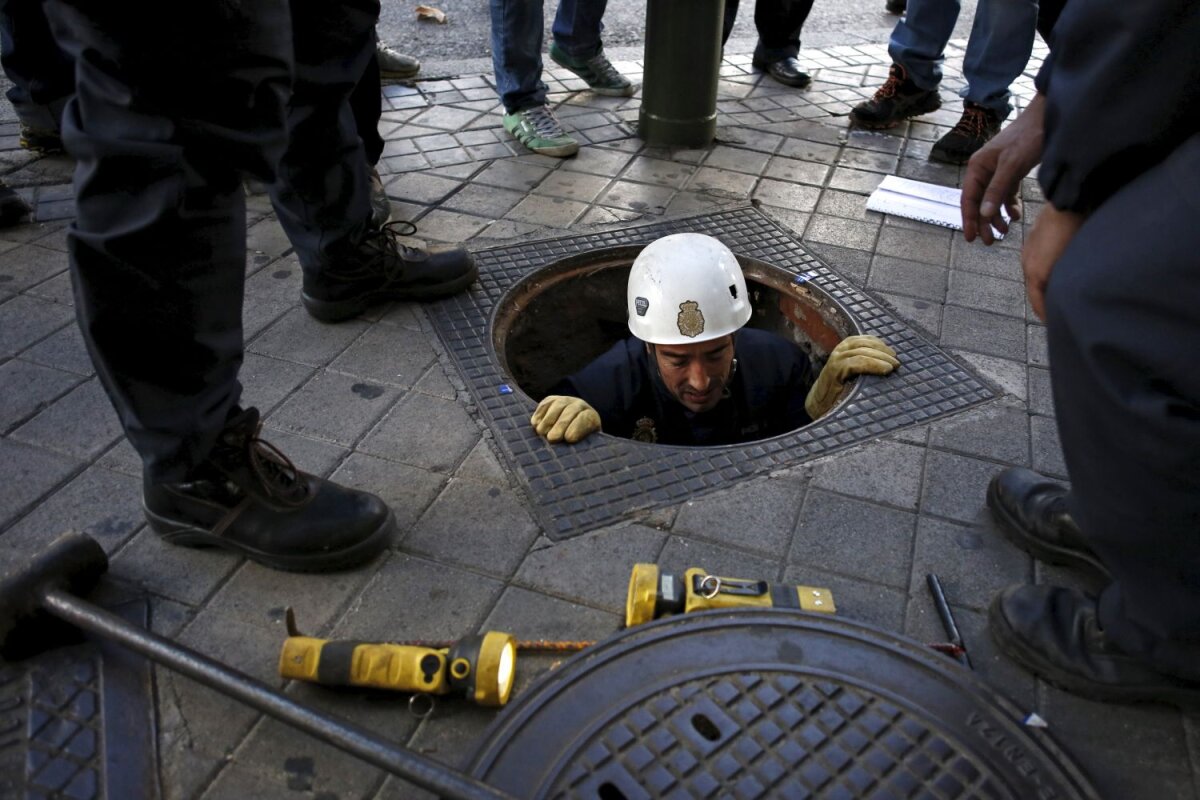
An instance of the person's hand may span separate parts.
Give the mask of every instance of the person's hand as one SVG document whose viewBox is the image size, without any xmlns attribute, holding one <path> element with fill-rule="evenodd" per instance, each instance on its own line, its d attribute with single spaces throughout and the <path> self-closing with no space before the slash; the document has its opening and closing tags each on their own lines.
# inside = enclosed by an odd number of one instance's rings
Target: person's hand
<svg viewBox="0 0 1200 800">
<path fill-rule="evenodd" d="M 1022 249 L 1021 258 L 1028 296 L 1034 312 L 1040 320 L 1045 320 L 1045 291 L 1054 266 L 1085 220 L 1084 216 L 1074 212 L 1062 211 L 1047 203 L 1036 219 Z"/>
<path fill-rule="evenodd" d="M 580 398 L 556 395 L 549 395 L 540 402 L 531 419 L 531 423 L 536 433 L 552 443 L 564 441 L 573 444 L 600 430 L 601 422 L 599 415 L 589 404 Z"/>
<path fill-rule="evenodd" d="M 1000 212 L 1001 206 L 1006 209 L 1012 221 L 1021 220 L 1022 212 L 1019 194 L 1020 182 L 1040 161 L 1042 152 L 1045 97 L 1039 93 L 1020 116 L 994 137 L 970 158 L 964 179 L 960 202 L 964 236 L 969 243 L 979 236 L 987 246 L 995 241 L 993 227 L 1002 234 L 1007 234 L 1008 226 Z"/>
<path fill-rule="evenodd" d="M 861 374 L 888 375 L 900 364 L 895 351 L 876 336 L 864 335 L 846 337 L 831 351 L 825 365 L 806 398 L 805 407 L 811 419 L 816 420 L 828 412 L 837 400 L 849 378 Z"/>
</svg>

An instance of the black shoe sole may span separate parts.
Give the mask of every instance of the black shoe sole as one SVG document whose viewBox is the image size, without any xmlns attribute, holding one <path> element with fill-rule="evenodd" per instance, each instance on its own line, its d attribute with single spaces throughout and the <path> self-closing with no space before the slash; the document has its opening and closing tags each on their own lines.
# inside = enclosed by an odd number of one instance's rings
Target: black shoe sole
<svg viewBox="0 0 1200 800">
<path fill-rule="evenodd" d="M 999 493 L 996 483 L 992 481 L 987 488 L 986 504 L 1006 539 L 1038 560 L 1048 564 L 1083 569 L 1096 579 L 1106 583 L 1112 581 L 1112 576 L 1099 560 L 1077 549 L 1057 546 L 1029 535 L 1016 518 L 1012 516 L 1000 502 Z"/>
<path fill-rule="evenodd" d="M 883 120 L 864 120 L 856 116 L 854 109 L 850 113 L 850 120 L 858 127 L 873 130 L 884 130 L 893 128 L 907 119 L 936 111 L 941 108 L 941 102 L 940 95 L 934 91 L 919 104 L 907 110 L 903 114 Z"/>
<path fill-rule="evenodd" d="M 396 528 L 394 514 L 390 511 L 380 526 L 366 538 L 342 550 L 314 554 L 294 555 L 263 552 L 226 537 L 218 536 L 206 530 L 186 525 L 155 514 L 143 505 L 144 514 L 151 528 L 167 543 L 196 548 L 218 548 L 231 551 L 271 568 L 289 572 L 312 573 L 340 571 L 365 563 L 388 548 Z"/>
<path fill-rule="evenodd" d="M 1013 630 L 1000 607 L 998 595 L 988 609 L 988 628 L 993 640 L 1002 653 L 1017 664 L 1059 689 L 1084 698 L 1101 702 L 1122 703 L 1161 703 L 1184 709 L 1200 708 L 1200 683 L 1193 687 L 1168 683 L 1154 686 L 1126 686 L 1098 683 L 1088 680 L 1066 670 L 1046 658 L 1037 650 L 1027 645 L 1026 641 Z"/>
<path fill-rule="evenodd" d="M 762 61 L 752 61 L 752 66 L 757 69 L 763 72 L 777 82 L 790 87 L 799 88 L 806 88 L 810 86 L 812 82 L 811 76 L 804 74 L 803 78 L 799 78 L 795 80 L 784 79 L 770 72 L 770 66 L 768 62 Z"/>
<path fill-rule="evenodd" d="M 306 293 L 302 293 L 302 302 L 308 313 L 321 322 L 334 323 L 357 317 L 371 307 L 390 301 L 426 301 L 440 299 L 457 293 L 464 290 L 474 282 L 479 274 L 473 263 L 471 270 L 458 277 L 440 284 L 404 289 L 384 289 L 371 291 L 357 296 L 337 301 L 325 301 L 312 297 Z"/>
</svg>

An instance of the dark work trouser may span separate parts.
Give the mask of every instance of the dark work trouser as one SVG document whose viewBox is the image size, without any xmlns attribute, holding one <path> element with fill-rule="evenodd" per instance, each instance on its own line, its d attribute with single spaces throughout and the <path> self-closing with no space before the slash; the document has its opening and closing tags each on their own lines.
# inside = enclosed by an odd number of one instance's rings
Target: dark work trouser
<svg viewBox="0 0 1200 800">
<path fill-rule="evenodd" d="M 373 54 L 368 61 L 367 65 L 350 98 L 350 103 L 356 122 L 356 129 L 363 144 L 364 154 L 368 165 L 373 166 L 377 165 L 381 157 L 385 144 L 379 132 L 379 124 L 382 112 L 382 82 L 377 54 Z"/>
<path fill-rule="evenodd" d="M 1062 445 L 1072 483 L 1071 512 L 1115 579 L 1100 595 L 1100 624 L 1119 646 L 1164 671 L 1200 681 L 1200 364 L 1196 356 L 1200 335 L 1200 186 L 1200 133 L 1178 148 L 1168 159 L 1125 186 L 1090 217 L 1053 270 L 1047 300 L 1051 375 Z"/>
<path fill-rule="evenodd" d="M 58 42 L 77 62 L 77 94 L 65 111 L 63 137 L 76 160 L 76 218 L 68 238 L 77 314 L 87 347 L 129 438 L 142 457 L 148 481 L 179 481 L 204 458 L 242 392 L 237 377 L 243 350 L 241 318 L 245 261 L 245 219 L 241 177 L 247 171 L 269 181 L 277 175 L 291 185 L 276 192 L 281 220 L 299 253 L 319 252 L 356 225 L 349 216 L 361 206 L 361 228 L 369 214 L 365 164 L 346 99 L 362 71 L 379 3 L 296 4 L 305 13 L 293 15 L 286 0 L 247 0 L 180 4 L 143 0 L 48 0 L 47 8 Z M 333 60 L 330 49 L 361 39 L 363 53 L 323 77 L 319 66 Z M 337 218 L 328 231 L 318 229 L 321 220 Z M 341 110 L 317 107 L 340 98 Z M 349 199 L 352 185 L 361 187 L 361 198 Z M 313 81 L 337 87 L 326 92 Z"/>
<path fill-rule="evenodd" d="M 22 123 L 43 130 L 58 131 L 63 110 L 74 90 L 74 69 L 72 60 L 56 43 L 51 32 L 43 3 L 36 0 L 0 0 L 0 59 L 5 73 L 14 84 L 6 94 Z"/>
<path fill-rule="evenodd" d="M 754 13 L 755 25 L 759 38 L 754 57 L 771 62 L 788 57 L 795 57 L 799 54 L 801 29 L 812 8 L 813 0 L 756 0 Z M 735 24 L 740 0 L 725 0 L 722 43 L 727 41 Z"/>
</svg>

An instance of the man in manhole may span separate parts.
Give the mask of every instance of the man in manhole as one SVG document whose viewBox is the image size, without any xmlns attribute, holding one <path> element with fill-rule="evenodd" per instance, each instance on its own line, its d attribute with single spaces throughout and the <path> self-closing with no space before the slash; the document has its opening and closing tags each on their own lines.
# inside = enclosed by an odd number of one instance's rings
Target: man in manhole
<svg viewBox="0 0 1200 800">
<path fill-rule="evenodd" d="M 563 380 L 539 404 L 531 421 L 537 433 L 551 442 L 577 442 L 600 430 L 639 441 L 698 446 L 731 444 L 770 437 L 796 429 L 826 414 L 836 403 L 848 378 L 862 374 L 888 375 L 900 364 L 895 352 L 876 336 L 851 336 L 836 345 L 818 377 L 808 356 L 792 343 L 765 331 L 744 327 L 753 313 L 744 277 L 734 254 L 717 239 L 702 234 L 684 233 L 663 237 L 644 248 L 632 264 L 627 289 L 628 324 L 631 334 L 581 370 Z"/>
</svg>

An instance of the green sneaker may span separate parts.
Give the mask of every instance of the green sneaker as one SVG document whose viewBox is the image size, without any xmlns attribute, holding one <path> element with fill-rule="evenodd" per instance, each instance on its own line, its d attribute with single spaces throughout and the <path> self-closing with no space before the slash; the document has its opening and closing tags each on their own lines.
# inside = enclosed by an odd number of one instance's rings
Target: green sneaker
<svg viewBox="0 0 1200 800">
<path fill-rule="evenodd" d="M 521 110 L 503 117 L 503 127 L 522 144 L 533 152 L 547 156 L 562 157 L 573 155 L 579 150 L 579 143 L 567 134 L 548 106 L 544 105 Z"/>
<path fill-rule="evenodd" d="M 552 43 L 549 52 L 550 57 L 554 62 L 581 77 L 595 93 L 610 96 L 632 96 L 635 92 L 635 88 L 627 78 L 617 71 L 601 49 L 593 57 L 583 60 L 576 60 L 560 49 L 556 43 Z"/>
</svg>

